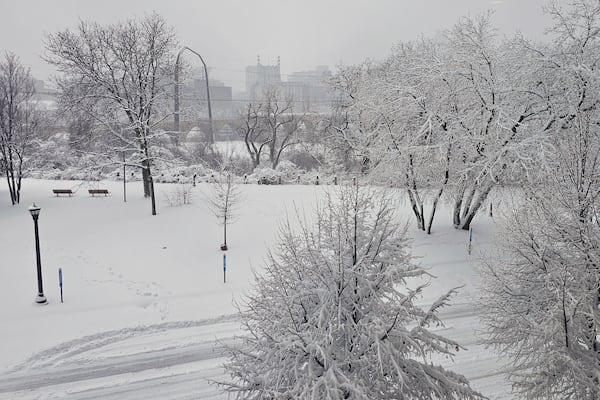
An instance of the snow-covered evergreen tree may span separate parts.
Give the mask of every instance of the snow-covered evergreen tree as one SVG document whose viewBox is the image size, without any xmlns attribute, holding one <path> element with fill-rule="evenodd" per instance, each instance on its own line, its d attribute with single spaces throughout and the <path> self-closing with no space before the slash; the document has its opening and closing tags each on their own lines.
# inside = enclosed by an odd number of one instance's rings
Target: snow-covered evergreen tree
<svg viewBox="0 0 600 400">
<path fill-rule="evenodd" d="M 225 367 L 232 380 L 223 384 L 224 389 L 240 398 L 259 399 L 475 399 L 483 397 L 470 388 L 466 379 L 433 363 L 430 357 L 436 353 L 451 357 L 460 345 L 427 329 L 442 324 L 436 314 L 439 309 L 447 304 L 454 291 L 445 294 L 428 309 L 416 306 L 415 301 L 424 287 L 412 290 L 407 287 L 407 279 L 428 275 L 426 271 L 413 262 L 404 229 L 396 223 L 390 197 L 355 187 L 328 194 L 323 206 L 317 210 L 316 223 L 301 221 L 299 229 L 294 230 L 289 222 L 282 227 L 279 245 L 270 255 L 263 275 L 256 279 L 256 290 L 239 309 L 246 333 L 239 346 L 230 347 L 230 358 Z"/>
</svg>

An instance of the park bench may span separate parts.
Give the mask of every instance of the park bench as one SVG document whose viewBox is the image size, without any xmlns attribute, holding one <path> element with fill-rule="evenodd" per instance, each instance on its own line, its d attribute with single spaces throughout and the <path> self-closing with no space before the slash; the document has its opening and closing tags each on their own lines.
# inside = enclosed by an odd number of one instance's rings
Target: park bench
<svg viewBox="0 0 600 400">
<path fill-rule="evenodd" d="M 53 193 L 56 194 L 57 197 L 62 194 L 67 194 L 72 197 L 73 193 L 71 189 L 52 189 Z"/>
<path fill-rule="evenodd" d="M 88 189 L 89 194 L 93 196 L 97 194 L 99 194 L 97 195 L 104 194 L 106 197 L 109 193 L 109 191 L 107 189 Z"/>
</svg>

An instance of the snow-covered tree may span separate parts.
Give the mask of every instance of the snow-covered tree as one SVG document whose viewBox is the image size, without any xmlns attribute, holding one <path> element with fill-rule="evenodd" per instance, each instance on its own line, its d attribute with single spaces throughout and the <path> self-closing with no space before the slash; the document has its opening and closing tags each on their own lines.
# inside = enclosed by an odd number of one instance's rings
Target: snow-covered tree
<svg viewBox="0 0 600 400">
<path fill-rule="evenodd" d="M 434 364 L 431 355 L 452 356 L 459 344 L 431 331 L 428 327 L 441 325 L 436 312 L 447 304 L 454 290 L 442 296 L 427 310 L 414 304 L 422 292 L 423 286 L 410 290 L 406 280 L 427 275 L 424 269 L 415 264 L 410 255 L 405 230 L 396 222 L 389 196 L 358 187 L 349 187 L 327 195 L 327 199 L 317 211 L 315 223 L 300 221 L 300 229 L 294 230 L 289 221 L 282 226 L 279 243 L 274 252 L 270 254 L 263 274 L 256 278 L 256 290 L 240 308 L 242 323 L 247 335 L 242 337 L 239 346 L 230 347 L 230 359 L 224 366 L 233 379 L 223 385 L 224 389 L 240 398 L 255 399 L 475 399 L 483 397 L 470 388 L 464 377 Z"/>
<path fill-rule="evenodd" d="M 563 142 L 562 155 L 557 155 L 559 168 L 546 176 L 542 185 L 527 191 L 527 201 L 519 200 L 515 211 L 504 221 L 498 254 L 484 263 L 482 270 L 485 280 L 482 317 L 487 329 L 489 343 L 510 360 L 510 365 L 514 370 L 510 377 L 516 391 L 527 399 L 566 399 L 579 400 L 600 398 L 600 223 L 600 136 L 596 128 L 577 120 L 578 127 L 570 132 L 575 135 L 569 144 Z M 592 146 L 583 145 L 586 140 L 578 133 L 589 128 L 595 131 Z"/>
<path fill-rule="evenodd" d="M 81 22 L 75 31 L 65 30 L 48 36 L 46 44 L 48 55 L 46 60 L 64 74 L 59 83 L 63 103 L 69 107 L 90 116 L 96 124 L 111 134 L 115 142 L 105 151 L 118 157 L 124 150 L 132 155 L 129 161 L 142 169 L 145 196 L 152 198 L 152 215 L 156 214 L 154 188 L 152 182 L 152 145 L 157 132 L 156 126 L 171 114 L 164 103 L 172 83 L 172 78 L 176 39 L 173 31 L 159 15 L 153 14 L 139 20 L 130 20 L 110 25 L 102 25 L 95 23 Z"/>
<path fill-rule="evenodd" d="M 268 148 L 271 138 L 261 122 L 261 116 L 263 105 L 260 103 L 256 104 L 248 103 L 244 110 L 240 112 L 236 124 L 236 131 L 243 140 L 249 155 L 252 161 L 253 168 L 259 167 L 264 152 Z"/>
<path fill-rule="evenodd" d="M 249 155 L 255 168 L 259 166 L 263 153 L 268 153 L 272 169 L 277 168 L 283 153 L 291 147 L 300 143 L 300 135 L 305 115 L 297 112 L 294 108 L 294 99 L 290 97 L 285 97 L 277 87 L 267 87 L 256 102 L 248 104 L 245 109 L 238 117 L 236 130 L 238 134 L 244 141 Z"/>
<path fill-rule="evenodd" d="M 438 204 L 444 193 L 452 197 L 454 227 L 467 230 L 495 185 L 513 181 L 523 173 L 524 161 L 535 152 L 546 131 L 539 117 L 549 111 L 544 91 L 539 89 L 539 76 L 535 75 L 537 58 L 516 39 L 503 42 L 498 41 L 489 14 L 484 14 L 475 18 L 461 18 L 443 39 L 422 39 L 413 43 L 399 43 L 389 57 L 378 63 L 364 63 L 357 67 L 342 69 L 334 81 L 335 89 L 346 94 L 347 122 L 338 126 L 348 144 L 366 159 L 373 179 L 405 188 L 419 229 L 430 233 Z"/>
<path fill-rule="evenodd" d="M 208 206 L 217 218 L 218 222 L 223 226 L 223 243 L 220 249 L 228 250 L 227 239 L 227 228 L 234 220 L 236 216 L 236 209 L 241 199 L 241 192 L 239 188 L 231 174 L 225 172 L 216 177 L 211 186 L 208 201 Z"/>
<path fill-rule="evenodd" d="M 539 168 L 525 188 L 526 199 L 518 199 L 502 230 L 500 254 L 487 260 L 483 266 L 485 281 L 483 318 L 487 327 L 488 343 L 510 359 L 515 370 L 510 377 L 516 390 L 526 399 L 600 399 L 600 189 L 600 76 L 598 72 L 598 56 L 600 49 L 600 2 L 588 0 L 576 0 L 567 11 L 552 5 L 549 9 L 556 22 L 552 30 L 555 35 L 554 48 L 531 49 L 540 59 L 539 91 L 544 92 L 549 109 L 545 128 L 551 135 L 551 147 L 544 151 L 545 157 L 540 159 Z"/>
<path fill-rule="evenodd" d="M 15 54 L 7 53 L 4 60 L 0 62 L 0 167 L 7 180 L 11 201 L 13 205 L 20 203 L 20 194 L 25 163 L 31 154 L 31 148 L 38 128 L 40 117 L 34 96 L 35 92 L 33 79 L 30 75 L 29 70 L 25 69 Z"/>
</svg>

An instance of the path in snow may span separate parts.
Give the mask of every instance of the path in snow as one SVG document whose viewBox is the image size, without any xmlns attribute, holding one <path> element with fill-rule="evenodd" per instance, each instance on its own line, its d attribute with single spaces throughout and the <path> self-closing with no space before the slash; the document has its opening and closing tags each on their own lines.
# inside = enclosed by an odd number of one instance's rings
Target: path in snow
<svg viewBox="0 0 600 400">
<path fill-rule="evenodd" d="M 225 361 L 223 344 L 233 343 L 234 335 L 240 334 L 239 323 L 233 315 L 204 321 L 191 321 L 167 323 L 100 333 L 62 344 L 36 354 L 0 379 L 0 399 L 126 399 L 130 400 L 151 398 L 170 399 L 224 399 L 228 397 L 208 380 L 226 379 L 221 364 Z M 503 379 L 503 372 L 499 370 L 497 358 L 478 343 L 474 333 L 477 326 L 477 310 L 466 306 L 456 305 L 444 311 L 441 315 L 447 326 L 439 332 L 459 342 L 468 349 L 458 353 L 453 363 L 447 360 L 441 362 L 469 378 L 473 386 L 492 399 L 509 399 L 508 393 L 509 389 Z"/>
</svg>

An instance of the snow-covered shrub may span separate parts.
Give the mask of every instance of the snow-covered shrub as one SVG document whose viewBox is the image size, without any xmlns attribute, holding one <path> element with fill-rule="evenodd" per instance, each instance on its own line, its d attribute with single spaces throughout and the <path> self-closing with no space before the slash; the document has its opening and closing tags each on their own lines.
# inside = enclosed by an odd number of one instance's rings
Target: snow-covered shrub
<svg viewBox="0 0 600 400">
<path fill-rule="evenodd" d="M 436 311 L 446 305 L 453 291 L 445 294 L 427 310 L 415 305 L 423 286 L 412 290 L 406 287 L 406 279 L 425 276 L 427 272 L 413 262 L 409 252 L 405 229 L 396 223 L 391 198 L 365 189 L 347 187 L 327 196 L 326 202 L 318 210 L 314 225 L 301 219 L 299 230 L 294 231 L 289 222 L 282 226 L 279 244 L 269 256 L 263 275 L 256 278 L 256 291 L 247 298 L 247 304 L 239 306 L 242 325 L 246 332 L 238 346 L 229 347 L 230 356 L 225 368 L 233 380 L 222 383 L 224 389 L 240 398 L 267 399 L 478 399 L 483 397 L 471 389 L 464 377 L 433 364 L 429 357 L 434 354 L 450 357 L 459 344 L 429 330 L 430 326 L 442 325 Z"/>
<path fill-rule="evenodd" d="M 163 195 L 168 205 L 172 207 L 184 205 L 191 204 L 192 199 L 192 195 L 191 191 L 192 185 L 187 183 L 183 183 L 174 185 L 174 187 L 167 191 L 163 192 Z"/>
<path fill-rule="evenodd" d="M 251 181 L 254 180 L 259 184 L 270 185 L 283 183 L 283 174 L 271 168 L 256 168 L 251 176 Z"/>
<path fill-rule="evenodd" d="M 275 170 L 282 178 L 283 182 L 291 182 L 299 176 L 305 172 L 299 168 L 293 163 L 286 160 L 282 160 L 278 165 Z"/>
</svg>

